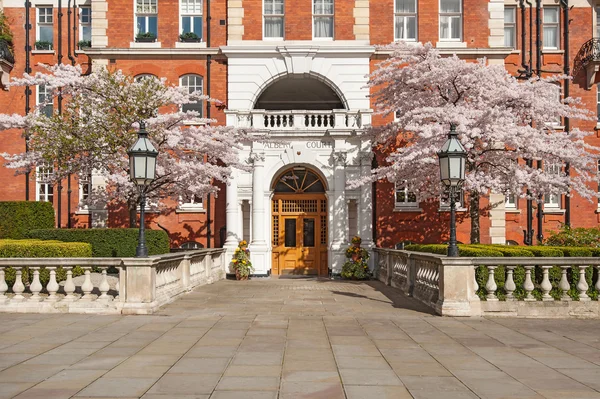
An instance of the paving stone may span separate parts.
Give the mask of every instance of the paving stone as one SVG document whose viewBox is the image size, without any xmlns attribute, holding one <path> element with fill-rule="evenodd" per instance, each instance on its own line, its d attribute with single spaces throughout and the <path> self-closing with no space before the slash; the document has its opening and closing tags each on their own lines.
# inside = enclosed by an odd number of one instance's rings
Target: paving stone
<svg viewBox="0 0 600 399">
<path fill-rule="evenodd" d="M 251 377 L 229 376 L 224 376 L 217 385 L 216 390 L 233 390 L 237 391 L 244 390 L 250 391 L 255 390 L 261 391 L 276 390 L 279 388 L 279 377 L 267 377 L 261 376 L 259 377 L 255 376 Z"/>
<path fill-rule="evenodd" d="M 277 399 L 277 391 L 215 391 L 209 399 Z"/>
<path fill-rule="evenodd" d="M 36 384 L 32 382 L 0 382 L 0 398 L 5 399 L 12 398 Z"/>
<path fill-rule="evenodd" d="M 221 374 L 181 374 L 167 373 L 156 382 L 148 392 L 152 394 L 184 395 L 211 394 L 219 381 Z"/>
<path fill-rule="evenodd" d="M 102 377 L 94 382 L 77 394 L 77 397 L 103 397 L 109 394 L 115 397 L 141 397 L 157 380 L 153 378 L 114 378 Z"/>
<path fill-rule="evenodd" d="M 170 371 L 172 373 L 189 373 L 222 374 L 227 366 L 230 360 L 229 358 L 185 358 L 180 360 L 174 365 L 172 367 Z"/>
<path fill-rule="evenodd" d="M 402 386 L 361 386 L 345 385 L 344 388 L 348 399 L 411 399 L 413 398 L 406 388 Z"/>
<path fill-rule="evenodd" d="M 383 370 L 390 369 L 390 366 L 385 359 L 381 356 L 368 357 L 358 356 L 337 356 L 336 359 L 337 364 L 340 369 L 378 369 Z"/>
<path fill-rule="evenodd" d="M 354 369 L 340 369 L 339 371 L 342 378 L 342 382 L 346 385 L 402 385 L 401 381 L 391 369 L 386 370 Z"/>
<path fill-rule="evenodd" d="M 302 382 L 287 382 L 283 381 L 279 398 L 284 399 L 311 398 L 318 399 L 346 399 L 343 390 L 342 385 L 338 383 L 332 383 L 312 382 L 309 384 Z"/>
</svg>

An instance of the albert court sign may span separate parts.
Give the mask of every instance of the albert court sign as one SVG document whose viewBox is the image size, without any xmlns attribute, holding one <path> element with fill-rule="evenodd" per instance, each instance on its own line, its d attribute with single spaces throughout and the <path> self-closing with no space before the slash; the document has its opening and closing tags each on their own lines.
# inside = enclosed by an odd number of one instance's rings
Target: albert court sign
<svg viewBox="0 0 600 399">
<path fill-rule="evenodd" d="M 310 149 L 333 149 L 333 141 L 307 141 L 303 144 L 305 144 L 305 148 Z M 265 142 L 263 144 L 265 149 L 271 149 L 275 150 L 280 149 L 292 149 L 293 145 L 290 143 L 283 143 Z"/>
</svg>

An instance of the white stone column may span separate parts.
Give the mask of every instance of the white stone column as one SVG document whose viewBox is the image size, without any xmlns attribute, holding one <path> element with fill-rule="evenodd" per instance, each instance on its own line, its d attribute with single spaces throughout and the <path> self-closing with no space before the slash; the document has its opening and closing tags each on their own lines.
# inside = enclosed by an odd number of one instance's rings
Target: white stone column
<svg viewBox="0 0 600 399">
<path fill-rule="evenodd" d="M 374 261 L 372 250 L 374 243 L 372 239 L 373 235 L 372 231 L 374 227 L 372 217 L 373 213 L 372 184 L 363 184 L 360 189 L 360 200 L 358 210 L 358 228 L 359 234 L 362 239 L 362 246 L 370 251 L 369 266 L 373 271 Z M 371 175 L 371 169 L 373 154 L 371 151 L 364 151 L 359 154 L 360 164 L 360 177 L 366 177 Z"/>
<path fill-rule="evenodd" d="M 226 248 L 236 248 L 242 236 L 241 226 L 239 222 L 239 213 L 238 190 L 237 177 L 233 173 L 227 184 L 226 189 L 226 240 L 224 246 Z"/>
<path fill-rule="evenodd" d="M 333 238 L 331 245 L 331 262 L 333 273 L 340 273 L 345 260 L 344 250 L 348 243 L 347 231 L 348 217 L 346 198 L 345 194 L 346 178 L 345 171 L 347 155 L 346 151 L 337 151 L 333 153 L 334 175 L 334 189 L 332 201 L 332 214 L 328 217 L 332 224 Z"/>
<path fill-rule="evenodd" d="M 265 157 L 264 153 L 251 153 L 250 158 L 253 164 L 252 188 L 251 235 L 252 239 L 249 247 L 251 260 L 256 274 L 266 274 L 270 266 L 270 259 L 266 237 L 266 229 L 264 225 L 265 220 L 265 175 L 264 166 Z"/>
</svg>

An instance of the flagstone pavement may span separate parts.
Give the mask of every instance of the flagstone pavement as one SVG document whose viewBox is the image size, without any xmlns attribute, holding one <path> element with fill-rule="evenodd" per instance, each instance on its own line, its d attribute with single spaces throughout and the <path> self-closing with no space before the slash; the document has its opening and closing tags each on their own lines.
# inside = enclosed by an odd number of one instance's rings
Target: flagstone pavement
<svg viewBox="0 0 600 399">
<path fill-rule="evenodd" d="M 444 318 L 433 315 L 417 302 L 378 282 L 359 283 L 327 280 L 286 280 L 272 278 L 243 282 L 223 281 L 194 290 L 152 316 L 131 316 L 0 314 L 0 398 L 134 398 L 161 399 L 364 398 L 368 399 L 401 398 L 600 398 L 600 320 L 538 320 L 495 318 Z"/>
</svg>

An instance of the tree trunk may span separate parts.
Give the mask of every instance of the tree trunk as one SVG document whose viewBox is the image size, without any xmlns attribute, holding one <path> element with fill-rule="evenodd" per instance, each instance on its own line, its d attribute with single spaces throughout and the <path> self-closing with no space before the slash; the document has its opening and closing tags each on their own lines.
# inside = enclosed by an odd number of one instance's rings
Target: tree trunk
<svg viewBox="0 0 600 399">
<path fill-rule="evenodd" d="M 471 221 L 471 225 L 470 240 L 471 244 L 476 244 L 480 243 L 480 221 L 479 208 L 480 196 L 478 192 L 474 191 L 469 192 L 469 214 Z"/>
<path fill-rule="evenodd" d="M 137 218 L 137 204 L 138 203 L 129 201 L 128 203 L 129 213 L 129 226 L 130 228 L 134 228 L 138 227 Z"/>
</svg>

